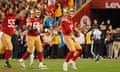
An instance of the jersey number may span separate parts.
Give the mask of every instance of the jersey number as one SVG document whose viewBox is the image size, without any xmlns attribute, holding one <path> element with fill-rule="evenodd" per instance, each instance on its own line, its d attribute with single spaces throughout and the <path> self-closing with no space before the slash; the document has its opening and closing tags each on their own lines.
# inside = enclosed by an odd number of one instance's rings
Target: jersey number
<svg viewBox="0 0 120 72">
<path fill-rule="evenodd" d="M 40 27 L 40 23 L 38 22 L 33 22 L 33 29 L 38 29 L 38 31 Z"/>
<path fill-rule="evenodd" d="M 8 28 L 14 28 L 15 23 L 15 19 L 8 19 Z"/>
</svg>

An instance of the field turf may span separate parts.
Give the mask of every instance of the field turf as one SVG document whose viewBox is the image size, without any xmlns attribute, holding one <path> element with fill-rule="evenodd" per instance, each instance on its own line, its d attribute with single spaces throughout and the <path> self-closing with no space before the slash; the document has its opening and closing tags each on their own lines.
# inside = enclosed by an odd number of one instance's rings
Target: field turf
<svg viewBox="0 0 120 72">
<path fill-rule="evenodd" d="M 12 65 L 12 68 L 8 68 L 10 69 L 4 67 L 4 60 L 0 60 L 0 72 L 64 72 L 62 69 L 62 64 L 63 66 L 64 59 L 47 59 L 43 61 L 45 62 L 44 63 L 48 66 L 48 69 L 46 70 L 40 70 L 38 67 L 38 60 L 34 60 L 34 63 L 31 67 L 29 64 L 29 60 L 26 60 L 25 63 L 27 67 L 28 68 L 22 68 L 19 63 L 18 60 L 12 60 L 10 61 Z M 110 59 L 100 60 L 100 61 L 99 63 L 95 63 L 93 59 L 78 59 L 80 60 L 76 60 L 78 61 L 76 62 L 78 70 L 74 71 L 73 68 L 72 70 L 70 64 L 69 67 L 68 72 L 120 72 L 120 60 L 116 60 Z"/>
</svg>

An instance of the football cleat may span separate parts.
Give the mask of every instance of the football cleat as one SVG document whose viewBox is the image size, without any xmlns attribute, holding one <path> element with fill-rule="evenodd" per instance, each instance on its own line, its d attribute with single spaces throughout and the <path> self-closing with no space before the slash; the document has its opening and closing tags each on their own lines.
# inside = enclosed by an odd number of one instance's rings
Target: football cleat
<svg viewBox="0 0 120 72">
<path fill-rule="evenodd" d="M 63 71 L 68 71 L 68 63 L 66 62 L 64 62 L 63 67 Z"/>
<path fill-rule="evenodd" d="M 98 55 L 97 54 L 95 61 L 97 63 L 99 63 L 100 56 Z"/>
<path fill-rule="evenodd" d="M 12 67 L 8 61 L 6 61 L 4 66 L 8 68 L 11 68 Z"/>
<path fill-rule="evenodd" d="M 24 60 L 22 59 L 19 60 L 21 66 L 24 68 L 26 67 L 24 63 Z"/>
<path fill-rule="evenodd" d="M 42 63 L 39 63 L 39 68 L 43 70 L 48 69 L 47 66 Z"/>
<path fill-rule="evenodd" d="M 76 63 L 74 61 L 70 60 L 69 63 L 75 71 L 76 69 L 77 71 Z"/>
</svg>

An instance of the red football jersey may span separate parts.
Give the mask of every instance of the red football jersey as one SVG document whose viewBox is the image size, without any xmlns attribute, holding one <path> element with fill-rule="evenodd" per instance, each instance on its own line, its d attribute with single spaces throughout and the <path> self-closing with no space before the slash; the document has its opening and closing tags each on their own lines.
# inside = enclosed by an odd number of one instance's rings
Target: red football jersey
<svg viewBox="0 0 120 72">
<path fill-rule="evenodd" d="M 11 36 L 14 34 L 14 25 L 15 27 L 16 14 L 14 14 L 11 16 L 7 14 L 5 14 L 5 18 L 2 23 L 2 32 L 3 32 Z"/>
<path fill-rule="evenodd" d="M 73 33 L 74 29 L 73 26 L 73 22 L 71 18 L 67 16 L 63 16 L 61 20 L 62 32 L 64 35 L 68 35 L 72 33 Z"/>
<path fill-rule="evenodd" d="M 37 36 L 39 32 L 40 24 L 42 24 L 42 21 L 38 18 L 29 18 L 28 17 L 27 22 L 29 22 L 33 25 L 31 25 L 33 30 L 34 29 L 37 29 L 37 31 L 33 32 L 29 32 L 26 34 L 33 36 Z"/>
</svg>

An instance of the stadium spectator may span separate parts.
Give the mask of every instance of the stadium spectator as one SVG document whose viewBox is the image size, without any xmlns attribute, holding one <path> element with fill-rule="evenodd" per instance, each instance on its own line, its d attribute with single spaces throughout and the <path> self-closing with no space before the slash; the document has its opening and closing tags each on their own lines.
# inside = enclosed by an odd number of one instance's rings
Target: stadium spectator
<svg viewBox="0 0 120 72">
<path fill-rule="evenodd" d="M 93 20 L 92 29 L 97 28 L 99 27 L 98 22 L 98 20 L 96 19 Z"/>
<path fill-rule="evenodd" d="M 49 29 L 53 27 L 55 24 L 55 17 L 54 19 L 50 13 L 48 16 L 48 18 L 46 18 L 45 23 L 45 28 Z"/>
<path fill-rule="evenodd" d="M 13 59 L 17 59 L 22 57 L 22 51 L 21 53 L 22 50 L 20 46 L 20 39 L 21 41 L 20 36 L 20 28 L 17 27 L 15 32 L 13 36 L 12 37 L 12 42 L 13 46 L 12 57 Z"/>
<path fill-rule="evenodd" d="M 112 37 L 113 29 L 111 24 L 111 20 L 109 19 L 107 19 L 106 26 L 106 40 L 105 38 L 106 42 L 106 44 L 107 48 L 106 46 L 107 50 L 107 54 L 109 58 L 112 58 L 113 56 L 113 47 L 112 49 L 113 41 Z"/>
<path fill-rule="evenodd" d="M 48 2 L 48 6 L 49 5 L 55 4 L 56 2 L 56 0 L 48 0 L 47 4 Z"/>
<path fill-rule="evenodd" d="M 68 0 L 61 0 L 62 2 L 63 7 L 66 8 L 68 7 Z"/>
<path fill-rule="evenodd" d="M 109 19 L 108 18 L 106 26 L 106 30 L 112 29 L 111 20 Z"/>
<path fill-rule="evenodd" d="M 51 58 L 58 58 L 58 50 L 60 46 L 61 40 L 59 34 L 58 36 L 58 31 L 57 30 L 53 30 L 53 34 L 51 38 Z"/>
<path fill-rule="evenodd" d="M 116 27 L 115 32 L 112 36 L 113 40 L 113 44 L 114 56 L 115 59 L 118 59 L 118 56 L 120 48 L 120 28 L 117 28 Z"/>
<path fill-rule="evenodd" d="M 43 1 L 45 0 L 41 0 L 37 5 L 37 9 L 38 7 L 40 11 L 40 20 L 41 18 L 43 22 L 44 21 L 45 11 L 47 7 L 47 4 Z"/>
<path fill-rule="evenodd" d="M 75 5 L 76 11 L 80 8 L 82 4 L 81 1 L 82 0 L 75 0 Z"/>
<path fill-rule="evenodd" d="M 85 40 L 86 44 L 86 50 L 87 48 L 86 57 L 88 58 L 92 58 L 93 57 L 91 53 L 91 49 L 92 41 L 92 36 L 91 38 L 92 33 L 91 29 L 88 29 L 87 33 L 86 31 L 86 37 L 85 35 L 86 42 Z"/>
<path fill-rule="evenodd" d="M 82 4 L 83 4 L 88 0 L 82 0 Z"/>
<path fill-rule="evenodd" d="M 26 39 L 25 32 L 20 32 L 20 42 L 19 40 L 20 44 L 21 52 L 21 56 L 20 59 L 26 51 L 27 49 L 27 44 Z"/>
<path fill-rule="evenodd" d="M 56 3 L 56 7 L 55 16 L 57 22 L 56 25 L 59 26 L 60 24 L 60 20 L 63 14 L 63 8 L 61 3 Z"/>
<path fill-rule="evenodd" d="M 60 37 L 61 41 L 61 42 L 59 50 L 60 51 L 59 54 L 59 58 L 65 58 L 68 51 L 68 50 L 64 42 L 63 35 L 61 31 L 61 28 L 60 31 L 58 33 Z"/>
<path fill-rule="evenodd" d="M 74 7 L 74 0 L 68 0 L 68 7 L 69 9 L 73 9 Z"/>
<path fill-rule="evenodd" d="M 48 31 L 44 33 L 43 38 L 43 54 L 44 58 L 49 58 L 51 53 L 50 54 L 51 50 L 50 52 L 51 46 L 50 47 L 51 40 L 51 36 L 50 31 L 49 33 Z"/>
<path fill-rule="evenodd" d="M 26 14 L 25 10 L 22 10 L 19 14 L 19 15 L 16 20 L 16 25 L 21 28 L 22 33 L 24 30 L 25 32 L 26 20 Z"/>
<path fill-rule="evenodd" d="M 106 36 L 105 43 L 106 41 L 107 54 L 108 58 L 113 58 L 113 47 L 112 49 L 113 42 L 112 35 L 114 31 L 112 28 L 112 26 L 107 30 L 106 31 Z"/>
<path fill-rule="evenodd" d="M 101 46 L 102 49 L 101 50 L 101 55 L 102 57 L 106 56 L 107 52 L 106 54 L 107 50 L 106 52 L 106 46 L 104 45 L 106 45 L 105 41 L 106 35 L 106 26 L 104 21 L 102 21 L 100 25 L 99 24 L 100 30 L 102 32 L 101 39 L 102 46 L 101 44 L 102 48 Z"/>
<path fill-rule="evenodd" d="M 55 16 L 56 6 L 54 2 L 52 0 L 50 5 L 47 5 L 47 10 L 46 8 L 47 14 L 51 14 L 53 18 Z"/>
</svg>

